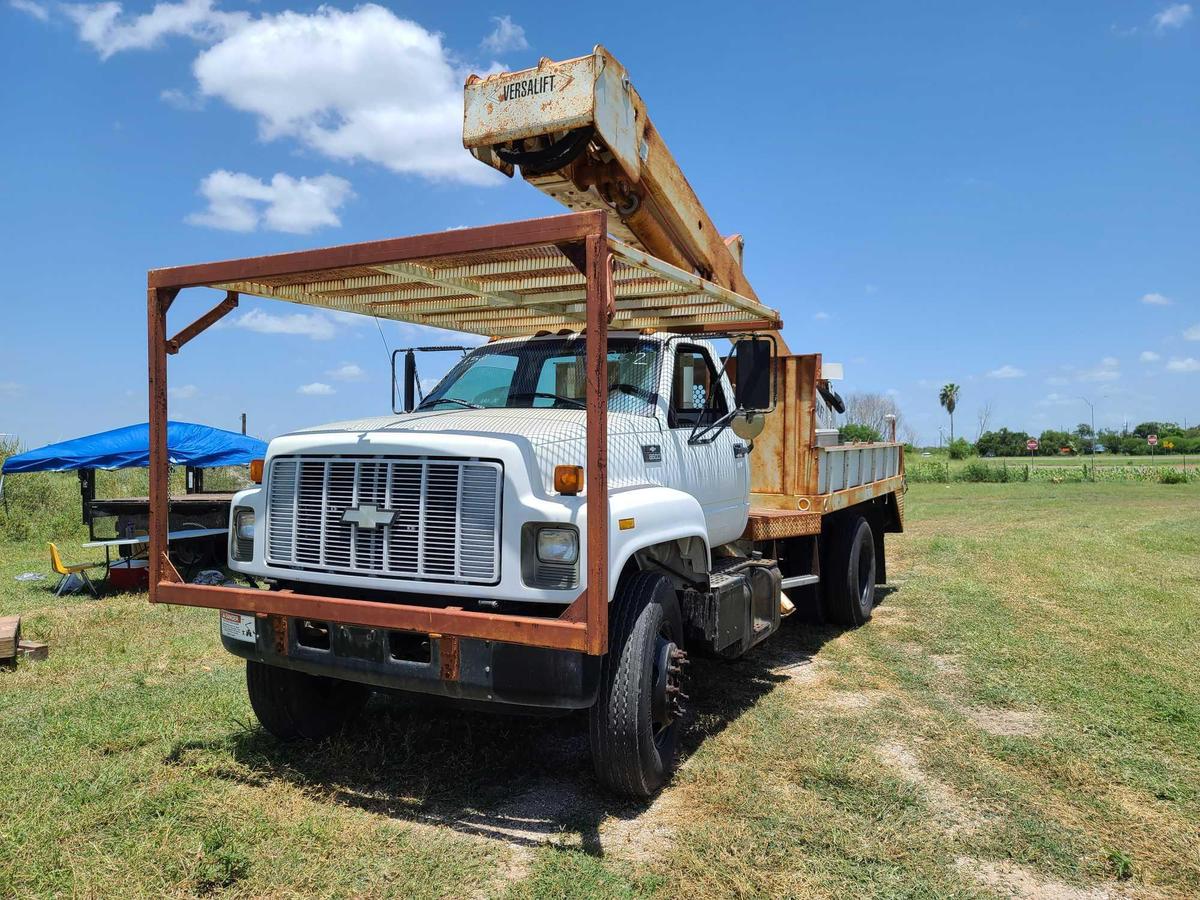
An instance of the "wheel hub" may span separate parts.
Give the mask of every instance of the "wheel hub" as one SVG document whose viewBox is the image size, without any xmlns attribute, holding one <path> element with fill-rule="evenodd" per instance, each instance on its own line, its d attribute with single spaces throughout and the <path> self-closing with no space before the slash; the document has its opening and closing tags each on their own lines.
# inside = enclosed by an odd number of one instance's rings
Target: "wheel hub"
<svg viewBox="0 0 1200 900">
<path fill-rule="evenodd" d="M 654 677 L 654 688 L 652 696 L 652 715 L 656 724 L 664 727 L 683 717 L 686 701 L 690 698 L 682 690 L 683 668 L 690 663 L 685 651 L 677 646 L 673 641 L 661 637 L 657 640 L 653 673 Z"/>
</svg>

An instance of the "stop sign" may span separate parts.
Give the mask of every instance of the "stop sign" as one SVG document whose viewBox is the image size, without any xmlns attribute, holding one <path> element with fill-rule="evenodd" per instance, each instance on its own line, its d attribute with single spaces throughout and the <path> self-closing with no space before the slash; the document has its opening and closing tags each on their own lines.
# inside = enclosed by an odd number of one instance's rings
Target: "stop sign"
<svg viewBox="0 0 1200 900">
<path fill-rule="evenodd" d="M 1157 434 L 1151 434 L 1147 436 L 1148 443 L 1152 446 L 1157 445 L 1158 441 L 1158 437 Z"/>
<path fill-rule="evenodd" d="M 1039 446 L 1038 439 L 1029 439 L 1027 442 L 1027 449 L 1031 452 L 1036 451 Z"/>
</svg>

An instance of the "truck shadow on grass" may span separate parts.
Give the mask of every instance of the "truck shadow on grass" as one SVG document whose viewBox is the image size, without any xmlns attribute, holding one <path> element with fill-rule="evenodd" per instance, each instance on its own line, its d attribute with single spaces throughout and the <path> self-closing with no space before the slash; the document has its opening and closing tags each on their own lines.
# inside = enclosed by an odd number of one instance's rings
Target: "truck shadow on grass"
<svg viewBox="0 0 1200 900">
<path fill-rule="evenodd" d="M 620 799 L 603 792 L 594 780 L 589 752 L 586 711 L 553 718 L 502 716 L 414 698 L 375 695 L 362 718 L 340 736 L 315 744 L 283 744 L 256 725 L 228 736 L 220 748 L 231 753 L 238 766 L 205 768 L 224 777 L 259 785 L 282 778 L 308 793 L 389 817 L 528 848 L 549 844 L 578 847 L 593 855 L 604 855 L 612 825 L 627 838 L 653 805 Z M 789 623 L 769 641 L 736 662 L 697 658 L 692 668 L 688 725 L 681 739 L 681 763 L 778 685 L 810 665 L 824 643 L 839 633 L 833 627 Z M 171 757 L 183 763 L 187 748 L 176 748 Z"/>
</svg>

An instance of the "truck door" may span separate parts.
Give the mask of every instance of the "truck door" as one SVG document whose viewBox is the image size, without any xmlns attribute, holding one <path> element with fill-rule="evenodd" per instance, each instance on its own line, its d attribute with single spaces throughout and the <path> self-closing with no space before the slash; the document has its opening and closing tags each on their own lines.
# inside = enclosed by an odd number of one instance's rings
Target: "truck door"
<svg viewBox="0 0 1200 900">
<path fill-rule="evenodd" d="M 704 346 L 693 344 L 680 344 L 676 346 L 669 390 L 668 423 L 670 444 L 678 477 L 674 486 L 695 496 L 704 510 L 710 542 L 714 545 L 736 539 L 743 532 L 748 512 L 748 469 L 745 446 L 728 427 L 701 440 L 692 440 L 694 427 L 719 421 L 731 410 L 732 399 L 727 390 L 727 381 L 719 376 L 711 354 Z"/>
</svg>

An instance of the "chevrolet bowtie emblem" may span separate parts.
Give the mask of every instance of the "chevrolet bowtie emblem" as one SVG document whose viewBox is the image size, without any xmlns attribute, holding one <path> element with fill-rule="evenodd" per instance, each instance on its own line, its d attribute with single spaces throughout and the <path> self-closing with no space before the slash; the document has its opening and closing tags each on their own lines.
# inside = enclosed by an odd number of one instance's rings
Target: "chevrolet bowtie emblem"
<svg viewBox="0 0 1200 900">
<path fill-rule="evenodd" d="M 342 522 L 355 524 L 361 529 L 373 530 L 382 525 L 388 525 L 392 523 L 395 513 L 391 510 L 380 510 L 373 504 L 363 504 L 357 507 L 349 508 L 343 513 Z"/>
</svg>

